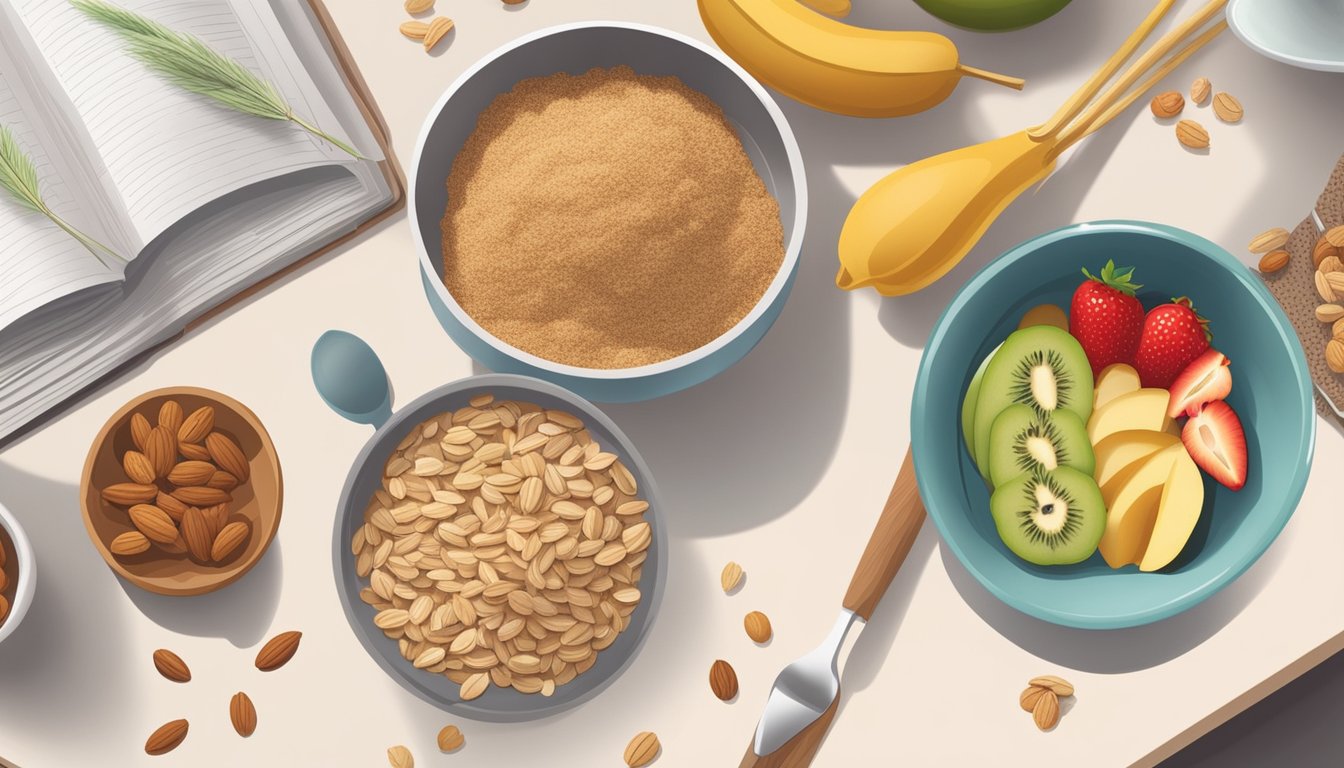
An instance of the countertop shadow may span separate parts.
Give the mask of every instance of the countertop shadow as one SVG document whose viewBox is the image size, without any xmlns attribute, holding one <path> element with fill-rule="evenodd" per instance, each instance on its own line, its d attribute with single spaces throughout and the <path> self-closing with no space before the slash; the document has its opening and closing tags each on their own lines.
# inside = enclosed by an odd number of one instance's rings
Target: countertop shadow
<svg viewBox="0 0 1344 768">
<path fill-rule="evenodd" d="M 236 582 L 215 592 L 188 598 L 150 593 L 120 579 L 118 583 L 131 601 L 146 618 L 175 633 L 194 636 L 223 638 L 239 649 L 258 645 L 273 620 L 278 607 L 282 581 L 282 558 L 279 538 L 273 541 L 260 561 L 247 573 Z"/>
<path fill-rule="evenodd" d="M 1100 674 L 1121 674 L 1150 668 L 1170 661 L 1193 649 L 1214 635 L 1231 621 L 1256 597 L 1278 569 L 1279 560 L 1286 547 L 1281 540 L 1271 547 L 1247 572 L 1207 600 L 1179 615 L 1144 626 L 1104 631 L 1078 629 L 1051 624 L 1020 612 L 995 598 L 969 573 L 949 550 L 942 549 L 943 564 L 953 584 L 967 604 L 988 624 L 1004 638 L 1031 654 L 1064 667 Z M 1291 536 L 1291 523 L 1279 539 Z"/>
</svg>

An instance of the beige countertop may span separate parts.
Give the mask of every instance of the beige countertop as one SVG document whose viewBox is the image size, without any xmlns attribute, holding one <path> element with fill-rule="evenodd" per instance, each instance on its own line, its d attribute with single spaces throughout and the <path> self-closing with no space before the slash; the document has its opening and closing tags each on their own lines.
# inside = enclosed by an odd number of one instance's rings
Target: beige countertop
<svg viewBox="0 0 1344 768">
<path fill-rule="evenodd" d="M 477 369 L 438 327 L 422 295 L 405 214 L 216 319 L 0 454 L 0 498 L 26 526 L 39 556 L 37 603 L 18 633 L 0 647 L 0 754 L 19 765 L 378 766 L 390 745 L 407 744 L 421 766 L 617 766 L 627 739 L 641 729 L 661 735 L 663 767 L 735 765 L 747 744 L 775 671 L 825 634 L 902 457 L 915 369 L 930 327 L 958 284 L 1011 244 L 1056 226 L 1098 218 L 1154 219 L 1196 231 L 1240 254 L 1254 232 L 1301 221 L 1340 153 L 1341 79 L 1263 61 L 1227 34 L 1171 80 L 1181 90 L 1199 73 L 1242 99 L 1247 118 L 1235 127 L 1206 118 L 1214 140 L 1207 157 L 1182 150 L 1171 131 L 1138 109 L 1083 145 L 1044 187 L 1016 202 L 962 267 L 920 295 L 889 300 L 834 289 L 834 244 L 844 213 L 861 189 L 898 164 L 1026 126 L 1046 116 L 1127 34 L 1149 4 L 1078 0 L 1053 21 L 999 37 L 954 31 L 966 62 L 1028 78 L 1023 94 L 968 80 L 939 109 L 899 121 L 863 121 L 819 113 L 781 98 L 806 158 L 812 207 L 798 284 L 776 327 L 742 363 L 708 384 L 657 401 L 608 409 L 643 451 L 665 495 L 671 547 L 668 590 L 647 645 L 628 671 L 603 696 L 563 715 L 524 725 L 483 724 L 453 718 L 403 691 L 365 655 L 339 608 L 330 566 L 331 520 L 341 483 L 370 430 L 335 418 L 312 391 L 308 352 L 322 330 L 344 327 L 366 338 L 383 358 L 402 402 Z M 815 765 L 1076 765 L 1149 765 L 1344 644 L 1344 522 L 1332 468 L 1344 466 L 1344 436 L 1321 421 L 1314 472 L 1296 516 L 1260 562 L 1222 593 L 1180 617 L 1139 629 L 1094 633 L 1049 626 L 997 603 L 942 547 L 927 524 L 903 570 L 844 662 L 845 704 Z M 285 465 L 285 516 L 274 548 L 250 575 L 222 593 L 191 599 L 153 597 L 117 581 L 88 543 L 77 507 L 78 474 L 89 443 L 107 416 L 136 393 L 171 384 L 210 386 L 248 403 L 268 426 Z M 444 88 L 478 57 L 524 32 L 568 21 L 607 18 L 642 21 L 706 38 L 691 0 L 539 0 L 506 9 L 492 0 L 439 0 L 459 24 L 453 44 L 432 58 L 396 33 L 404 15 L 397 0 L 331 0 L 330 8 L 390 125 L 398 154 L 409 163 L 422 119 Z M 1041 734 L 1016 704 L 1025 680 L 1049 671 L 1070 678 L 1079 690 L 1055 732 Z M 859 0 L 855 21 L 875 26 L 944 29 L 910 3 Z M 251 666 L 258 644 L 288 628 L 305 632 L 298 656 L 278 673 L 262 674 Z M 167 758 L 145 757 L 141 745 L 155 726 L 182 716 L 193 724 L 185 744 Z M 256 735 L 243 741 L 228 726 L 228 700 L 237 689 L 252 695 L 260 718 Z M 715 657 L 734 663 L 743 691 L 730 705 L 711 697 L 706 674 Z M 160 646 L 179 652 L 196 674 L 187 686 L 169 683 L 154 672 L 149 655 Z M 740 617 L 753 608 L 769 614 L 777 634 L 763 650 L 745 638 Z M 448 721 L 462 726 L 468 746 L 449 758 L 437 754 L 434 735 Z M 731 558 L 749 573 L 743 591 L 728 598 L 718 589 L 718 570 Z"/>
</svg>

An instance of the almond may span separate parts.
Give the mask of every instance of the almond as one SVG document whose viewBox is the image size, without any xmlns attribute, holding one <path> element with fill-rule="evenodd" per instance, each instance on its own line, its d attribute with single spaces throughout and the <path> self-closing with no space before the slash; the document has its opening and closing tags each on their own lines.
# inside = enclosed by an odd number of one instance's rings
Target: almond
<svg viewBox="0 0 1344 768">
<path fill-rule="evenodd" d="M 403 35 L 413 40 L 424 40 L 429 30 L 429 23 L 414 20 L 405 22 L 400 25 L 399 30 Z"/>
<path fill-rule="evenodd" d="M 230 720 L 236 732 L 243 737 L 248 737 L 254 733 L 257 725 L 257 714 L 253 703 L 246 693 L 239 691 L 230 699 Z"/>
<path fill-rule="evenodd" d="M 435 18 L 430 21 L 427 31 L 423 40 L 423 46 L 426 51 L 432 50 L 448 33 L 454 27 L 454 22 L 449 18 L 440 16 Z"/>
<path fill-rule="evenodd" d="M 129 516 L 131 521 L 139 531 L 152 541 L 162 544 L 171 544 L 178 539 L 178 530 L 172 519 L 158 507 L 147 504 L 136 504 L 129 509 Z"/>
<path fill-rule="evenodd" d="M 710 687 L 715 696 L 723 701 L 731 701 L 737 694 L 739 689 L 737 677 L 735 671 L 729 663 L 721 659 L 713 662 L 709 675 Z"/>
<path fill-rule="evenodd" d="M 169 472 L 166 478 L 170 484 L 181 487 L 205 485 L 216 471 L 216 467 L 208 461 L 188 460 L 176 464 Z"/>
<path fill-rule="evenodd" d="M 1323 301 L 1328 303 L 1336 301 L 1336 297 L 1332 289 L 1326 280 L 1324 273 L 1317 271 L 1314 276 L 1314 282 L 1316 290 Z"/>
<path fill-rule="evenodd" d="M 730 561 L 724 567 L 721 573 L 721 587 L 725 593 L 729 593 L 739 586 L 742 580 L 744 573 L 742 568 L 738 563 Z"/>
<path fill-rule="evenodd" d="M 439 733 L 437 737 L 437 742 L 440 750 L 445 753 L 454 751 L 460 748 L 464 745 L 465 741 L 464 737 L 459 728 L 454 725 L 446 725 Z"/>
<path fill-rule="evenodd" d="M 1320 271 L 1328 274 L 1338 272 L 1344 272 L 1344 264 L 1338 256 L 1334 255 L 1327 255 L 1316 265 Z"/>
<path fill-rule="evenodd" d="M 1324 235 L 1325 240 L 1331 245 L 1337 249 L 1344 248 L 1344 226 L 1337 226 L 1327 231 Z"/>
<path fill-rule="evenodd" d="M 744 627 L 747 634 L 755 643 L 762 644 L 771 640 L 772 632 L 770 621 L 764 613 L 757 611 L 753 611 L 746 614 L 744 618 Z"/>
<path fill-rule="evenodd" d="M 109 545 L 109 550 L 115 555 L 121 557 L 127 557 L 145 553 L 151 545 L 147 537 L 138 531 L 127 531 L 113 538 Z"/>
<path fill-rule="evenodd" d="M 1191 100 L 1198 105 L 1203 105 L 1209 98 L 1211 94 L 1211 83 L 1207 77 L 1200 77 L 1193 82 L 1190 93 Z"/>
<path fill-rule="evenodd" d="M 1025 689 L 1019 697 L 1019 704 L 1024 711 L 1033 712 L 1037 701 L 1041 696 L 1049 691 L 1049 689 L 1033 685 Z"/>
<path fill-rule="evenodd" d="M 159 491 L 155 496 L 154 504 L 164 511 L 171 518 L 176 522 L 180 522 L 187 507 L 187 505 L 165 492 Z"/>
<path fill-rule="evenodd" d="M 210 559 L 216 562 L 222 562 L 235 552 L 249 537 L 250 531 L 248 523 L 243 521 L 235 521 L 224 526 L 215 537 L 213 543 L 209 549 Z"/>
<path fill-rule="evenodd" d="M 148 435 L 152 428 L 147 418 L 140 413 L 136 413 L 131 416 L 130 425 L 130 430 L 133 443 L 138 450 L 143 451 L 147 442 Z"/>
<path fill-rule="evenodd" d="M 175 489 L 171 494 L 180 501 L 189 506 L 197 506 L 202 507 L 225 503 L 231 501 L 231 497 L 226 491 L 206 486 L 187 486 Z"/>
<path fill-rule="evenodd" d="M 1049 689 L 1059 697 L 1073 696 L 1074 692 L 1074 687 L 1069 683 L 1060 677 L 1052 675 L 1044 675 L 1033 678 L 1029 681 L 1029 685 Z"/>
<path fill-rule="evenodd" d="M 3 621 L 6 617 L 10 608 L 8 600 L 2 595 L 0 595 L 0 621 Z"/>
<path fill-rule="evenodd" d="M 219 432 L 214 432 L 205 437 L 205 446 L 211 457 L 220 468 L 232 474 L 241 482 L 246 482 L 250 474 L 250 468 L 247 458 L 236 442 Z"/>
<path fill-rule="evenodd" d="M 151 734 L 145 744 L 145 751 L 151 755 L 159 755 L 164 754 L 172 750 L 182 743 L 187 734 L 189 726 L 188 721 L 184 719 L 179 719 L 164 724 Z"/>
<path fill-rule="evenodd" d="M 131 481 L 138 484 L 153 484 L 157 478 L 154 466 L 142 452 L 132 450 L 124 452 L 122 464 L 124 472 Z"/>
<path fill-rule="evenodd" d="M 1184 97 L 1176 91 L 1170 91 L 1155 95 L 1151 102 L 1150 109 L 1155 117 L 1164 119 L 1179 115 L 1183 110 L 1185 103 Z"/>
<path fill-rule="evenodd" d="M 1325 282 L 1331 293 L 1337 296 L 1344 296 L 1344 273 L 1336 272 L 1326 273 L 1322 271 L 1316 272 Z M 1335 302 L 1335 299 L 1330 300 Z"/>
<path fill-rule="evenodd" d="M 213 460 L 206 449 L 203 444 L 187 443 L 179 443 L 178 449 L 181 455 L 187 459 L 192 460 L 209 462 Z"/>
<path fill-rule="evenodd" d="M 1176 127 L 1176 134 L 1179 142 L 1186 147 L 1193 149 L 1206 149 L 1210 147 L 1209 135 L 1206 129 L 1196 121 L 1186 119 L 1180 121 Z"/>
<path fill-rule="evenodd" d="M 177 434 L 184 420 L 184 412 L 181 406 L 177 401 L 170 399 L 164 402 L 161 406 L 158 413 L 157 422 L 158 426 L 162 426 L 169 430 L 172 434 Z"/>
<path fill-rule="evenodd" d="M 435 0 L 405 0 L 404 7 L 408 14 L 417 14 L 425 12 L 433 8 Z"/>
<path fill-rule="evenodd" d="M 1327 258 L 1331 257 L 1340 258 L 1340 250 L 1334 246 L 1322 235 L 1313 246 L 1313 264 L 1318 268 Z"/>
<path fill-rule="evenodd" d="M 1037 699 L 1032 711 L 1034 722 L 1040 730 L 1047 731 L 1054 727 L 1058 721 L 1060 710 L 1057 696 L 1053 691 L 1047 690 Z"/>
<path fill-rule="evenodd" d="M 1334 322 L 1332 328 L 1332 337 L 1337 338 L 1344 337 L 1344 319 L 1340 319 L 1335 321 Z M 3 565 L 3 558 L 0 558 L 0 565 Z"/>
<path fill-rule="evenodd" d="M 227 492 L 232 490 L 238 486 L 239 482 L 236 476 L 229 472 L 222 470 L 216 470 L 206 482 L 207 487 L 216 488 Z"/>
<path fill-rule="evenodd" d="M 623 754 L 624 760 L 628 768 L 641 768 L 650 764 L 659 755 L 660 745 L 657 735 L 652 732 L 645 731 L 637 734 L 630 740 Z"/>
<path fill-rule="evenodd" d="M 1240 122 L 1244 114 L 1243 107 L 1236 98 L 1225 92 L 1219 92 L 1214 96 L 1212 105 L 1215 115 L 1224 122 L 1232 124 Z"/>
<path fill-rule="evenodd" d="M 156 426 L 150 432 L 147 438 L 144 453 L 153 465 L 158 476 L 166 476 L 176 463 L 177 455 L 177 441 L 175 435 L 163 426 Z"/>
<path fill-rule="evenodd" d="M 1264 231 L 1253 238 L 1247 246 L 1252 254 L 1263 254 L 1284 248 L 1287 242 L 1290 233 L 1285 228 L 1277 227 Z"/>
<path fill-rule="evenodd" d="M 1334 338 L 1326 346 L 1325 354 L 1327 365 L 1333 372 L 1344 374 L 1344 342 L 1339 338 Z"/>
<path fill-rule="evenodd" d="M 406 747 L 400 745 L 396 745 L 387 750 L 388 761 L 391 768 L 414 768 L 414 760 L 412 755 Z"/>
<path fill-rule="evenodd" d="M 200 443 L 214 429 L 215 415 L 213 407 L 208 405 L 195 410 L 182 422 L 180 427 L 175 433 L 179 442 L 188 443 Z"/>
<path fill-rule="evenodd" d="M 185 683 L 191 681 L 191 673 L 184 661 L 176 654 L 166 649 L 159 649 L 153 652 L 153 664 L 160 674 L 167 679 L 179 683 Z"/>
<path fill-rule="evenodd" d="M 208 526 L 200 509 L 194 506 L 187 508 L 182 518 L 181 534 L 193 559 L 203 563 L 210 561 L 212 540 L 208 530 Z"/>
<path fill-rule="evenodd" d="M 1287 266 L 1290 259 L 1290 255 L 1288 251 L 1281 249 L 1267 252 L 1261 259 L 1259 265 L 1259 271 L 1265 274 L 1271 274 L 1280 270 Z"/>
<path fill-rule="evenodd" d="M 224 503 L 207 507 L 201 510 L 207 524 L 212 542 L 219 533 L 225 526 L 228 520 L 228 503 Z"/>
<path fill-rule="evenodd" d="M 297 631 L 287 631 L 275 636 L 268 641 L 259 652 L 255 661 L 256 667 L 263 671 L 272 671 L 282 666 L 292 658 L 298 648 L 302 633 Z"/>
<path fill-rule="evenodd" d="M 1315 311 L 1316 318 L 1322 323 L 1333 323 L 1344 317 L 1344 308 L 1337 304 L 1324 304 L 1317 307 Z"/>
<path fill-rule="evenodd" d="M 128 506 L 153 500 L 158 493 L 158 488 L 151 484 L 129 483 L 119 483 L 108 486 L 102 490 L 101 495 L 104 500 L 110 503 L 122 506 Z"/>
</svg>

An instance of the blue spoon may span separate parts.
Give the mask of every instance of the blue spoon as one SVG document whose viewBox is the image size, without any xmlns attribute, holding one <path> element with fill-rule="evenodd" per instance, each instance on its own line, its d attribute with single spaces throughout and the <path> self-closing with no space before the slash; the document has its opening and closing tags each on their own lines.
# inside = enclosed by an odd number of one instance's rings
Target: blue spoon
<svg viewBox="0 0 1344 768">
<path fill-rule="evenodd" d="M 311 360 L 311 373 L 318 393 L 331 409 L 343 417 L 354 422 L 380 427 L 390 418 L 392 398 L 391 387 L 383 364 L 370 346 L 357 336 L 341 330 L 328 330 L 314 344 Z"/>
</svg>

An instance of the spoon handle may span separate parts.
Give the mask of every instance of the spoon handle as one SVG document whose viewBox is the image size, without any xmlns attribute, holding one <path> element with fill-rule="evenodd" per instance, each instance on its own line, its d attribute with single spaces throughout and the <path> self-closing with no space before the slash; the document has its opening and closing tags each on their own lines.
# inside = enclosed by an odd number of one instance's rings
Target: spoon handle
<svg viewBox="0 0 1344 768">
<path fill-rule="evenodd" d="M 926 517 L 925 509 L 920 498 L 913 465 L 912 450 L 908 450 L 906 456 L 875 528 L 858 564 L 842 605 L 867 621 L 907 556 Z"/>
</svg>

